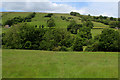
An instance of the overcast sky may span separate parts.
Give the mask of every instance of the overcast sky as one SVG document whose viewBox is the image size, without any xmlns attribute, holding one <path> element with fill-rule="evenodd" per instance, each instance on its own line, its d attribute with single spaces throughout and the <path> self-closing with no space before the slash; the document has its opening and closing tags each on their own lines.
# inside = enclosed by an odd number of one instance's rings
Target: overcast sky
<svg viewBox="0 0 120 80">
<path fill-rule="evenodd" d="M 70 1 L 72 2 L 65 1 L 67 2 L 63 1 L 65 2 L 61 1 L 62 2 L 58 1 L 58 3 L 56 0 L 56 2 L 53 0 L 52 1 L 48 0 L 50 1 L 46 0 L 46 1 L 44 0 L 44 2 L 30 2 L 34 0 L 29 1 L 31 0 L 27 0 L 26 2 L 22 1 L 24 2 L 17 2 L 13 0 L 12 2 L 7 2 L 3 0 L 2 4 L 1 2 L 0 5 L 2 5 L 2 7 L 0 7 L 0 12 L 8 11 L 23 12 L 43 12 L 58 13 L 68 13 L 72 11 L 75 11 L 80 13 L 81 14 L 89 14 L 97 16 L 100 15 L 107 16 L 118 17 L 118 2 L 113 0 L 111 2 L 109 1 L 104 2 L 92 1 L 86 2 L 88 1 L 84 2 L 82 1 L 76 2 L 74 1 L 73 3 L 72 0 Z M 112 2 L 113 1 L 115 2 Z"/>
</svg>

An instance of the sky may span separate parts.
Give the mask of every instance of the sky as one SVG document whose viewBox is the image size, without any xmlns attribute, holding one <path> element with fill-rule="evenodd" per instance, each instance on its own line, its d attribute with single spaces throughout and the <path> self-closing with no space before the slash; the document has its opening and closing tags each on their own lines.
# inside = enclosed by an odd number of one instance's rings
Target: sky
<svg viewBox="0 0 120 80">
<path fill-rule="evenodd" d="M 0 8 L 0 12 L 12 12 L 10 11 L 19 12 L 39 12 L 54 13 L 70 13 L 72 11 L 79 12 L 81 14 L 86 15 L 90 14 L 94 16 L 98 16 L 100 15 L 112 17 L 118 17 L 118 2 L 113 0 L 110 2 L 111 1 L 97 2 L 100 0 L 96 1 L 77 1 L 73 0 L 75 1 L 72 0 L 68 2 L 69 1 L 62 1 L 48 0 L 50 1 L 46 0 L 37 2 L 38 1 L 34 2 L 33 1 L 33 0 L 30 1 L 30 0 L 25 1 L 25 0 L 21 2 L 17 2 L 13 0 L 14 1 L 5 1 L 3 0 L 3 2 L 0 2 L 0 5 L 2 5 Z M 115 2 L 112 2 L 113 1 Z"/>
</svg>

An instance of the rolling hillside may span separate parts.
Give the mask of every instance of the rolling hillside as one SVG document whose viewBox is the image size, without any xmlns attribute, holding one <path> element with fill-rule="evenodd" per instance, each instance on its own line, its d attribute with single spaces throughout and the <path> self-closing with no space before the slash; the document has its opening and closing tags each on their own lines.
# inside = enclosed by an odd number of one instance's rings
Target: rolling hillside
<svg viewBox="0 0 120 80">
<path fill-rule="evenodd" d="M 75 16 L 71 16 L 70 14 L 64 14 L 54 13 L 52 17 L 55 21 L 56 25 L 55 27 L 60 28 L 67 28 L 67 27 L 69 24 L 71 20 L 75 20 L 78 24 L 81 24 L 82 23 L 80 18 Z M 35 17 L 31 19 L 33 20 L 30 22 L 25 22 L 27 23 L 34 26 L 37 25 L 37 26 L 42 25 L 44 25 L 46 28 L 47 24 L 46 26 L 47 20 L 50 18 L 46 17 L 43 17 L 49 13 L 37 13 Z M 5 21 L 6 21 L 15 17 L 22 16 L 20 17 L 24 17 L 30 14 L 32 12 L 4 12 L 6 13 L 2 13 L 2 22 L 4 25 Z M 109 26 L 102 23 L 96 22 L 93 21 L 94 26 L 91 32 L 92 32 L 92 35 L 93 37 L 99 34 L 100 34 L 103 29 L 104 28 L 108 28 Z M 68 20 L 63 20 L 62 21 L 61 16 L 63 16 Z M 68 19 L 68 17 L 71 17 L 73 19 Z M 7 30 L 3 28 L 3 32 Z"/>
</svg>

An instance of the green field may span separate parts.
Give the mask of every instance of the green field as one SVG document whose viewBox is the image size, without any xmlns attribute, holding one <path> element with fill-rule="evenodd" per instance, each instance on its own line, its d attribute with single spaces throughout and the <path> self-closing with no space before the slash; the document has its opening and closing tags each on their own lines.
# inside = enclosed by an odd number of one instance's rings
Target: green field
<svg viewBox="0 0 120 80">
<path fill-rule="evenodd" d="M 0 80 L 2 77 L 2 50 L 0 48 Z"/>
<path fill-rule="evenodd" d="M 21 50 L 3 49 L 2 53 L 3 61 L 3 78 L 117 78 L 118 76 L 118 53 L 114 52 L 58 52 L 48 51 L 30 50 Z"/>
<path fill-rule="evenodd" d="M 98 35 L 101 34 L 101 33 L 103 29 L 91 29 L 92 36 L 93 38 Z"/>
<path fill-rule="evenodd" d="M 109 27 L 109 26 L 102 23 L 97 22 L 93 22 L 95 28 L 96 27 L 101 27 L 105 28 Z"/>
</svg>

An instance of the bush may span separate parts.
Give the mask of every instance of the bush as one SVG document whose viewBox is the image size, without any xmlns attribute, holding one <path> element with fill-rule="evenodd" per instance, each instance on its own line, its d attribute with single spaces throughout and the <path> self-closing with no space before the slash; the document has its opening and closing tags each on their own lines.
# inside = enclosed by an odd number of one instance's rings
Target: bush
<svg viewBox="0 0 120 80">
<path fill-rule="evenodd" d="M 4 25 L 8 25 L 11 26 L 11 25 L 23 22 L 27 21 L 25 22 L 31 22 L 31 18 L 32 20 L 33 16 L 34 18 L 36 13 L 35 12 L 31 14 L 26 17 L 23 17 L 23 18 L 19 16 L 17 17 L 15 17 L 6 21 L 4 24 Z"/>
<path fill-rule="evenodd" d="M 55 23 L 53 19 L 49 19 L 47 22 L 47 26 L 50 27 L 54 27 L 55 25 Z"/>
<path fill-rule="evenodd" d="M 27 49 L 30 49 L 31 47 L 31 41 L 27 41 L 24 46 L 26 50 Z"/>
<path fill-rule="evenodd" d="M 92 37 L 91 30 L 91 28 L 87 27 L 83 27 L 79 29 L 78 36 L 82 38 L 89 39 L 93 38 Z"/>
<path fill-rule="evenodd" d="M 83 25 L 92 29 L 94 26 L 94 25 L 91 21 L 87 21 L 83 23 Z"/>
<path fill-rule="evenodd" d="M 61 47 L 62 46 L 57 46 L 59 47 L 55 47 L 51 50 L 56 51 L 60 51 Z"/>
<path fill-rule="evenodd" d="M 87 51 L 98 51 L 99 49 L 99 42 L 97 41 L 95 42 L 91 45 L 88 45 L 86 49 L 84 50 Z"/>
<path fill-rule="evenodd" d="M 64 46 L 63 45 L 60 49 L 60 51 L 68 51 L 68 49 Z"/>
<path fill-rule="evenodd" d="M 117 51 L 118 49 L 118 43 L 120 35 L 119 32 L 112 29 L 104 29 L 101 34 L 100 36 L 99 43 L 100 43 L 99 48 L 100 51 Z"/>
<path fill-rule="evenodd" d="M 70 12 L 70 15 L 76 16 L 80 16 L 81 15 L 77 12 Z"/>
<path fill-rule="evenodd" d="M 111 21 L 109 24 L 110 28 L 120 27 L 118 25 L 118 21 Z"/>
<path fill-rule="evenodd" d="M 54 15 L 51 13 L 48 14 L 43 17 L 50 17 Z"/>
<path fill-rule="evenodd" d="M 66 17 L 65 16 L 61 16 L 62 21 L 63 20 L 66 20 Z"/>
<path fill-rule="evenodd" d="M 78 24 L 74 21 L 71 21 L 69 25 L 67 27 L 67 31 L 69 31 L 73 34 L 77 34 L 79 28 L 80 29 L 82 26 L 82 24 Z"/>
</svg>

